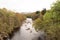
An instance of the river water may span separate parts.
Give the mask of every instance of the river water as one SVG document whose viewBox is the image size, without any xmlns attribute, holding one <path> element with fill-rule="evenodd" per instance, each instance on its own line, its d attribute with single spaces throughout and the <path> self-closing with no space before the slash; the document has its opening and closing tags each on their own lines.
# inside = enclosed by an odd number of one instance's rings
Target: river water
<svg viewBox="0 0 60 40">
<path fill-rule="evenodd" d="M 15 33 L 11 40 L 44 40 L 43 36 L 44 32 L 41 31 L 37 32 L 35 30 L 33 26 L 32 25 L 33 23 L 31 18 L 27 18 L 23 23 L 19 31 Z M 43 39 L 38 38 L 41 37 Z"/>
</svg>

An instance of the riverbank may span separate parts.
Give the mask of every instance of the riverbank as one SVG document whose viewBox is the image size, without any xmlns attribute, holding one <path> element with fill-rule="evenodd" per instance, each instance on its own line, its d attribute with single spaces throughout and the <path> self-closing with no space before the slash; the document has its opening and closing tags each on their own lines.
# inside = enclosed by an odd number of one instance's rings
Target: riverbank
<svg viewBox="0 0 60 40">
<path fill-rule="evenodd" d="M 7 8 L 2 8 L 4 9 L 0 9 L 0 40 L 7 40 L 7 38 L 12 38 L 12 37 L 14 33 L 14 32 L 18 31 L 23 22 L 26 18 L 23 14 L 14 12 L 6 9 Z"/>
</svg>

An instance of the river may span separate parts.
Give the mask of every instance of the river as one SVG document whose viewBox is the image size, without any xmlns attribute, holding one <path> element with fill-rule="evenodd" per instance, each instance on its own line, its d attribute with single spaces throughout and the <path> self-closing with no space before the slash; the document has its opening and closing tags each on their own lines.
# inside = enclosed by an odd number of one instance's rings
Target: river
<svg viewBox="0 0 60 40">
<path fill-rule="evenodd" d="M 40 40 L 44 40 L 43 35 L 45 33 L 41 31 L 37 32 L 35 30 L 33 26 L 32 27 L 33 22 L 31 18 L 27 18 L 23 23 L 20 29 L 20 30 L 15 33 L 14 34 L 14 35 L 11 40 Z M 41 39 L 40 38 L 41 35 Z"/>
</svg>

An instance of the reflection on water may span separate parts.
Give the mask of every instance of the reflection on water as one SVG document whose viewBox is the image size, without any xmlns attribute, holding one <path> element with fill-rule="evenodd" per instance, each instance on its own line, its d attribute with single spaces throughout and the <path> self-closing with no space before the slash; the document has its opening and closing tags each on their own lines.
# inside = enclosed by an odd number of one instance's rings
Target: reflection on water
<svg viewBox="0 0 60 40">
<path fill-rule="evenodd" d="M 39 31 L 41 32 L 36 32 L 34 28 L 32 26 L 33 22 L 32 24 L 32 19 L 31 18 L 27 18 L 25 21 L 24 23 L 23 21 L 23 24 L 20 29 L 20 31 L 16 32 L 12 39 L 10 40 L 41 40 L 39 38 L 41 33 L 41 36 L 44 32 Z M 43 38 L 42 40 L 44 40 Z"/>
</svg>

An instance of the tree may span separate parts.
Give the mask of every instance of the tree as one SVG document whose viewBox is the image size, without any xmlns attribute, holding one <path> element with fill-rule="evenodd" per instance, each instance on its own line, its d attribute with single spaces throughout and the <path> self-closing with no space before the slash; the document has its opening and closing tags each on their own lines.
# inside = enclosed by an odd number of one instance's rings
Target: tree
<svg viewBox="0 0 60 40">
<path fill-rule="evenodd" d="M 40 19 L 36 19 L 34 23 L 35 29 L 41 30 L 45 31 L 46 35 L 46 40 L 60 40 L 60 1 L 57 1 L 53 6 L 53 8 L 52 6 L 50 10 L 46 12 L 46 10 L 44 11 L 45 10 L 42 11 L 43 15 L 43 21 L 40 21 Z M 44 14 L 45 13 L 47 14 Z"/>
<path fill-rule="evenodd" d="M 36 14 L 39 14 L 40 12 L 41 11 L 36 11 Z"/>
<path fill-rule="evenodd" d="M 41 13 L 43 16 L 46 12 L 46 8 L 44 8 L 41 12 Z"/>
</svg>

